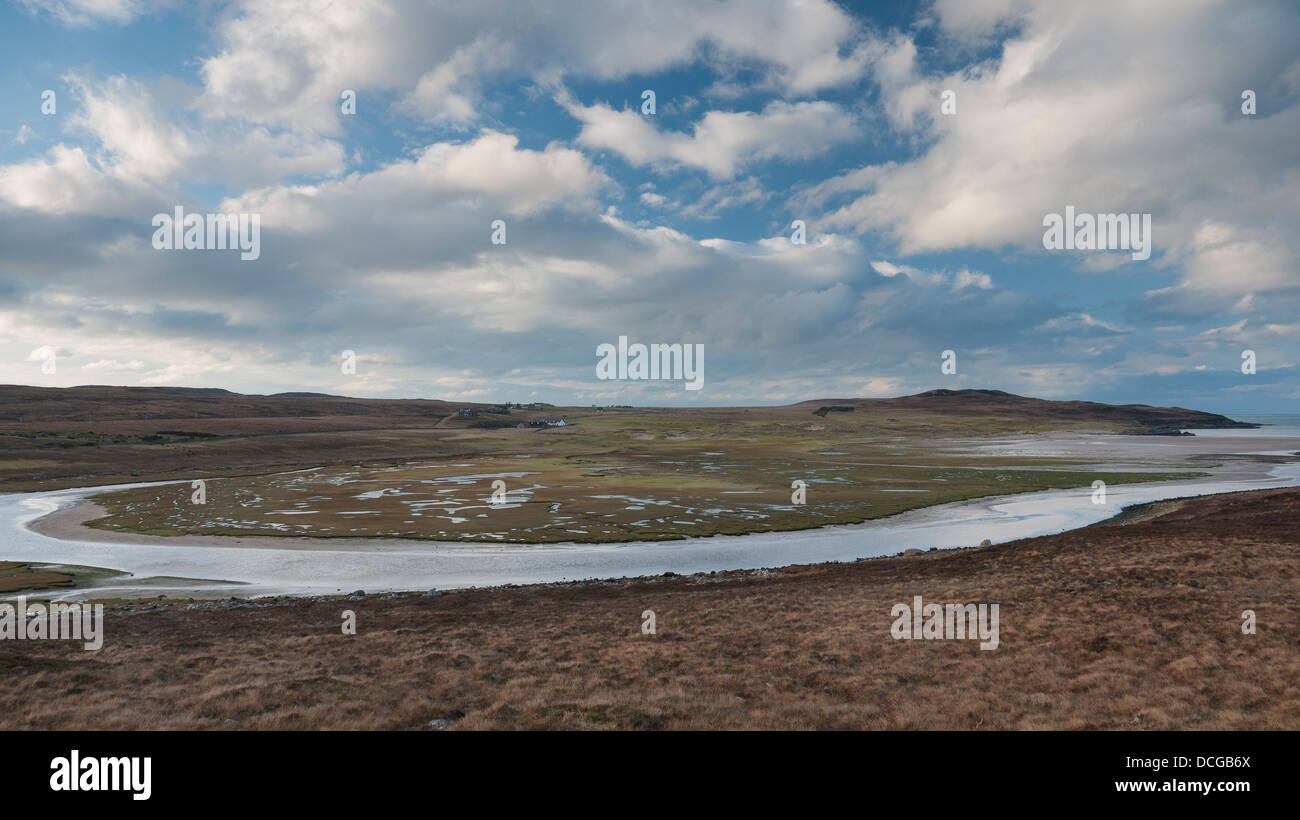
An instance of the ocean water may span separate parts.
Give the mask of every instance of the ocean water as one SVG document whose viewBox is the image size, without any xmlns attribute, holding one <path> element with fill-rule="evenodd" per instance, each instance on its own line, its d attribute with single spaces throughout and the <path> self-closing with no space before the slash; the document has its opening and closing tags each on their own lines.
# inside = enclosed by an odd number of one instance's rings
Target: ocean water
<svg viewBox="0 0 1300 820">
<path fill-rule="evenodd" d="M 1224 413 L 1228 417 L 1238 421 L 1260 424 L 1265 426 L 1258 429 L 1208 429 L 1186 428 L 1199 437 L 1300 437 L 1300 415 L 1280 414 L 1242 414 Z"/>
</svg>

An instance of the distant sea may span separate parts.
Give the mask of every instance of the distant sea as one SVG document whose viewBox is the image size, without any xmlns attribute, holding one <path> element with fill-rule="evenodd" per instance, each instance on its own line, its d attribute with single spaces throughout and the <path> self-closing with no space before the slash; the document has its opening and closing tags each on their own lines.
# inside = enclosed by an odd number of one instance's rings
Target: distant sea
<svg viewBox="0 0 1300 820">
<path fill-rule="evenodd" d="M 1257 429 L 1209 429 L 1187 428 L 1197 436 L 1208 437 L 1280 437 L 1287 436 L 1300 437 L 1300 415 L 1280 414 L 1246 414 L 1224 413 L 1222 414 L 1234 420 L 1265 425 Z"/>
</svg>

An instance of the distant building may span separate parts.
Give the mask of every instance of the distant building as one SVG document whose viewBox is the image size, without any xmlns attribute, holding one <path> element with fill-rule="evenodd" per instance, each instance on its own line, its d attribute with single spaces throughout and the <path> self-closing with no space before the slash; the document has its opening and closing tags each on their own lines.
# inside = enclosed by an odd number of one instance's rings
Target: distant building
<svg viewBox="0 0 1300 820">
<path fill-rule="evenodd" d="M 527 426 L 532 428 L 559 427 L 567 426 L 567 421 L 564 419 L 553 420 L 555 419 L 547 419 L 545 420 L 535 420 L 527 422 Z M 524 427 L 522 423 L 517 427 Z"/>
</svg>

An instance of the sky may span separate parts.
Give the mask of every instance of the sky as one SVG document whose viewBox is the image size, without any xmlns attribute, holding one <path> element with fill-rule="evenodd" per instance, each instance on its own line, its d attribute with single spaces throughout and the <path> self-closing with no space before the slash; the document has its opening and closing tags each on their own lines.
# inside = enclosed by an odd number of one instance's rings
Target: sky
<svg viewBox="0 0 1300 820">
<path fill-rule="evenodd" d="M 810 399 L 896 396 L 937 388 L 989 388 L 1046 398 L 1184 406 L 1220 412 L 1297 413 L 1300 385 L 1300 9 L 1294 2 L 1182 0 L 941 0 L 874 4 L 806 0 L 566 2 L 383 0 L 16 0 L 0 6 L 0 382 L 61 387 L 88 384 L 218 387 L 248 393 L 307 391 L 370 397 L 663 406 L 781 404 Z M 599 379 L 598 347 L 638 343 L 703 345 L 701 389 L 680 380 Z M 1150 252 L 1045 247 L 1046 218 L 1073 213 L 1150 215 Z M 159 249 L 157 214 L 256 214 L 258 258 L 222 249 Z"/>
</svg>

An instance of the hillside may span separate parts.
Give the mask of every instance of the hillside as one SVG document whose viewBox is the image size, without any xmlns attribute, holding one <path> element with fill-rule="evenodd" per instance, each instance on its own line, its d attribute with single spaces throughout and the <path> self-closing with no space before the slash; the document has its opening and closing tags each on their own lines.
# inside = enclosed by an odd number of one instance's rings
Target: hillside
<svg viewBox="0 0 1300 820">
<path fill-rule="evenodd" d="M 375 416 L 441 418 L 460 408 L 485 408 L 493 405 L 426 399 L 371 399 L 298 392 L 263 395 L 247 395 L 214 388 L 90 386 L 56 388 L 0 384 L 0 421 L 35 423 L 63 421 L 88 421 L 95 422 L 152 419 L 303 418 Z M 950 415 L 1116 423 L 1132 427 L 1134 432 L 1163 428 L 1252 428 L 1258 425 L 1235 421 L 1222 415 L 1176 407 L 1155 407 L 1147 405 L 1114 405 L 1085 401 L 1058 401 L 1021 396 L 998 390 L 955 390 L 937 389 L 914 395 L 887 399 L 843 398 L 810 400 L 787 406 L 792 409 L 849 408 L 877 415 L 905 411 Z M 683 408 L 669 411 L 686 415 L 696 411 Z M 769 408 L 746 408 L 751 411 Z"/>
<path fill-rule="evenodd" d="M 864 464 L 893 460 L 901 442 L 932 449 L 945 440 L 1071 432 L 1177 435 L 1181 427 L 1249 427 L 1223 416 L 1184 409 L 1041 400 L 990 390 L 935 391 L 891 399 L 828 399 L 783 406 L 674 408 L 511 406 L 426 399 L 372 399 L 297 393 L 247 395 L 211 388 L 89 386 L 54 388 L 0 385 L 0 492 L 211 475 L 250 475 L 326 465 L 405 464 L 415 461 L 544 454 L 569 470 L 586 457 L 672 466 L 700 460 L 694 480 L 713 481 L 731 469 L 761 475 L 801 463 L 818 451 L 854 452 Z M 706 465 L 715 450 L 729 453 L 728 466 Z M 883 496 L 875 510 L 891 509 L 901 496 Z M 556 476 L 559 483 L 576 486 L 575 477 Z M 547 427 L 547 420 L 566 419 L 565 426 Z M 668 480 L 649 471 L 645 481 Z M 854 512 L 843 506 L 836 516 Z"/>
<path fill-rule="evenodd" d="M 87 386 L 60 388 L 0 385 L 0 420 L 20 422 L 101 421 L 139 419 L 230 418 L 348 416 L 443 416 L 450 412 L 453 404 L 443 401 L 416 399 L 361 399 L 313 393 L 284 393 L 267 396 L 241 394 L 214 388 Z"/>
<path fill-rule="evenodd" d="M 959 390 L 938 389 L 910 396 L 884 399 L 824 399 L 801 402 L 793 406 L 816 411 L 821 408 L 850 407 L 875 414 L 897 411 L 918 411 L 941 414 L 1011 418 L 1058 419 L 1064 421 L 1093 421 L 1124 424 L 1133 427 L 1135 432 L 1169 432 L 1188 427 L 1210 429 L 1255 428 L 1259 425 L 1235 421 L 1222 415 L 1176 407 L 1155 407 L 1141 404 L 1115 405 L 1084 401 L 1057 401 L 1020 396 L 1002 391 L 973 389 Z"/>
</svg>

